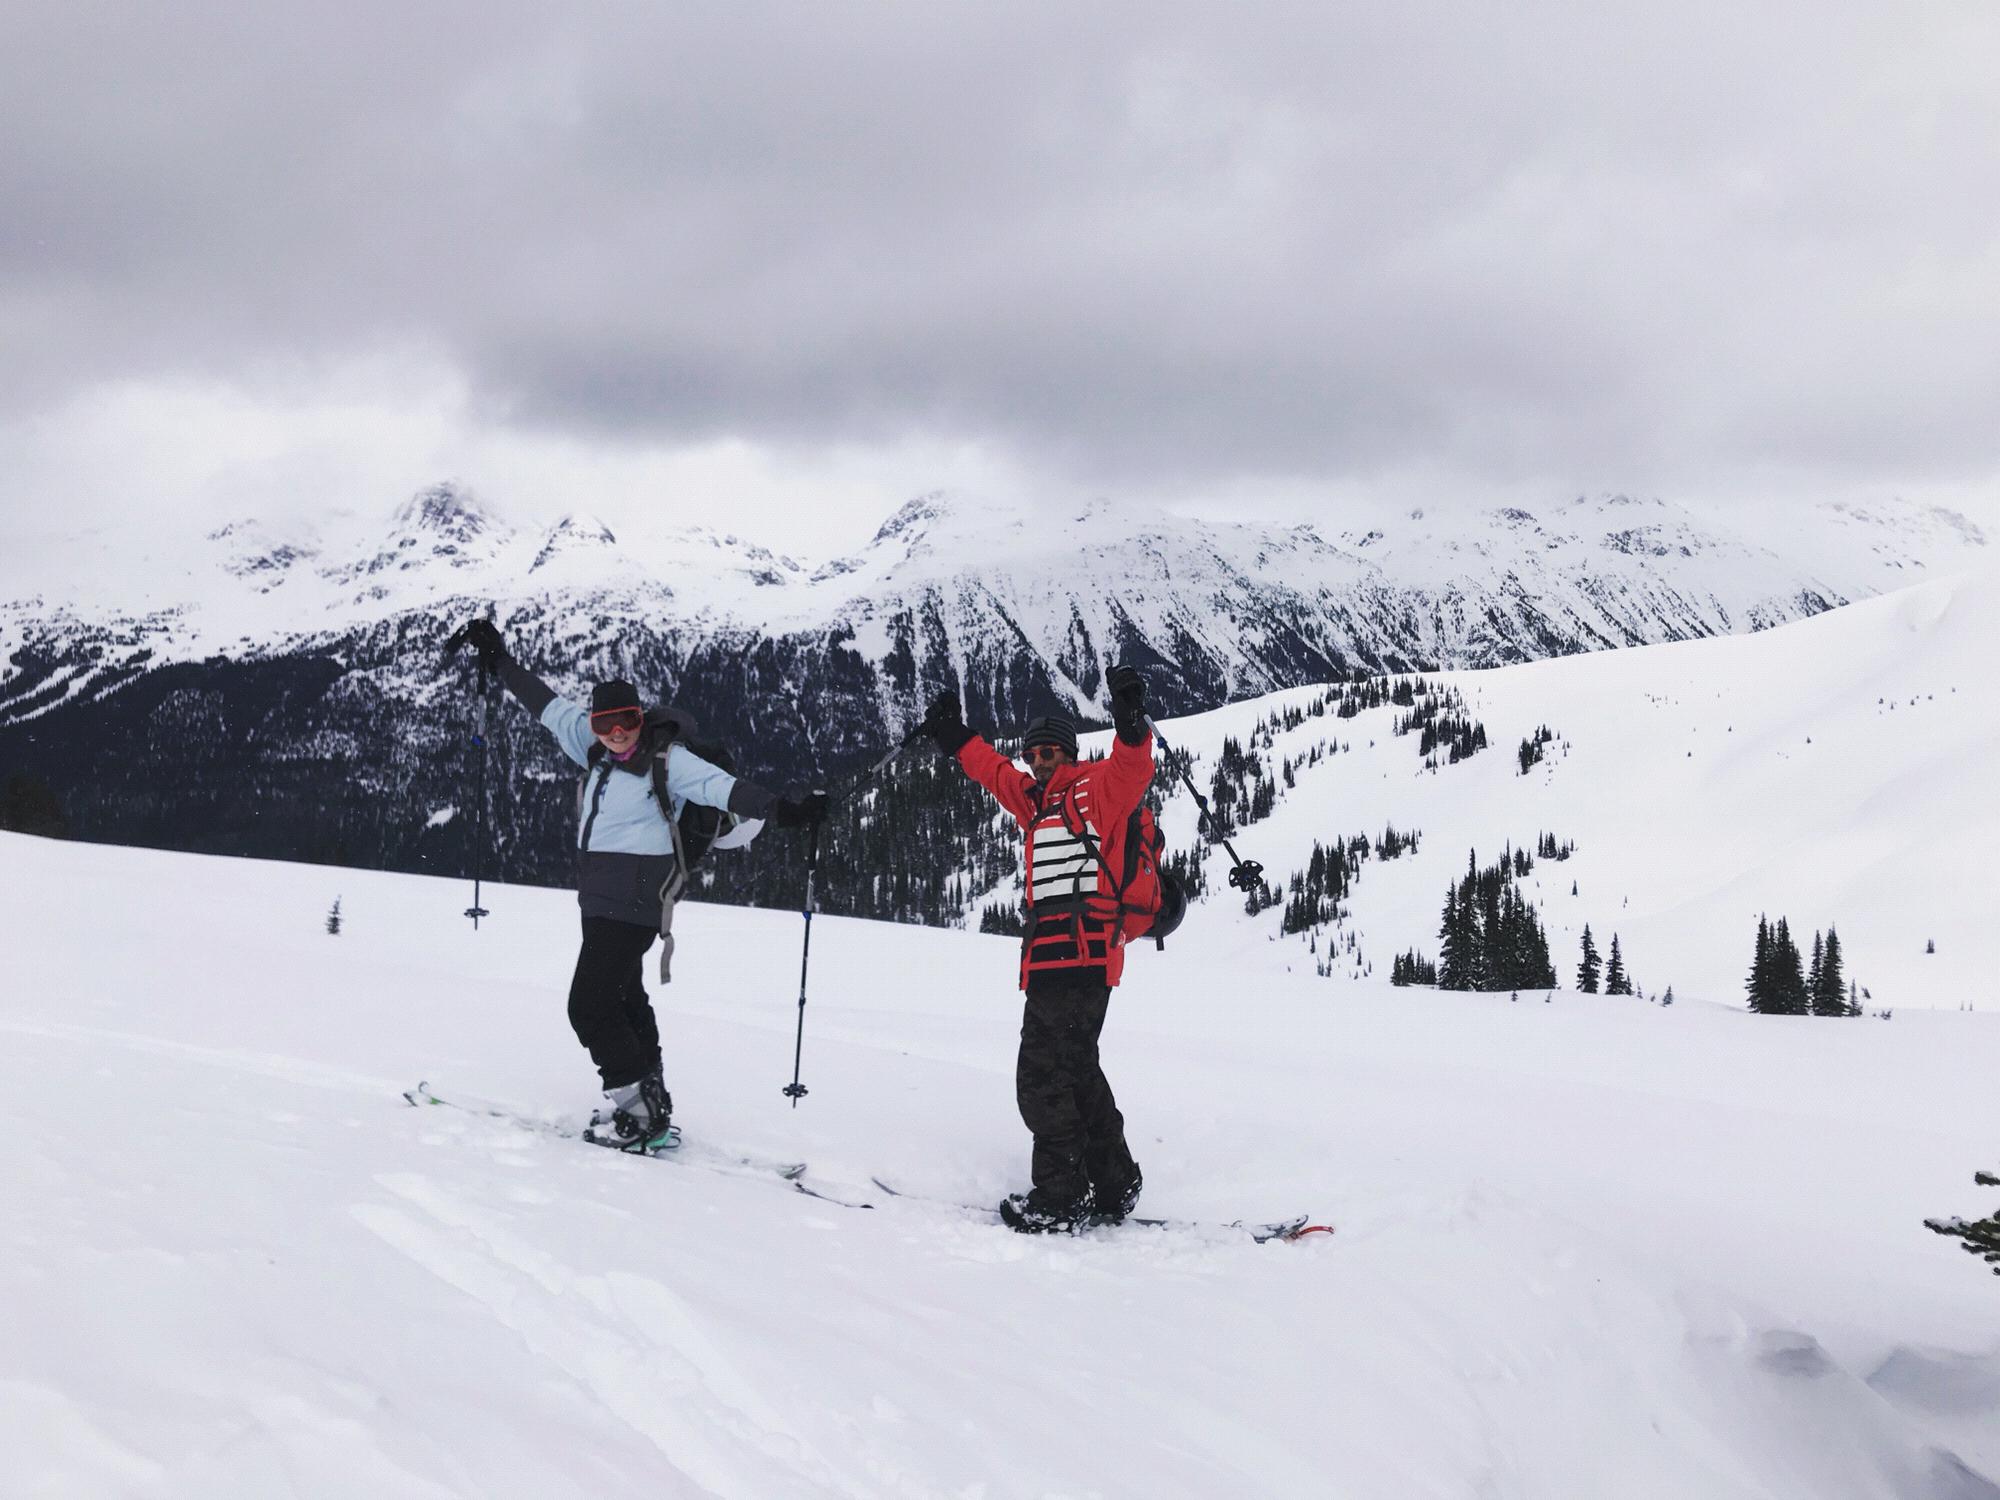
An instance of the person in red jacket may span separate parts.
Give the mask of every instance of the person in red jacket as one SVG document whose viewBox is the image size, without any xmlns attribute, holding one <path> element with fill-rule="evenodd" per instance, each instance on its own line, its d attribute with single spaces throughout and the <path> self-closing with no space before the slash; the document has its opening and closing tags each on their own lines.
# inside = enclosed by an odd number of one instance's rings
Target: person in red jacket
<svg viewBox="0 0 2000 1500">
<path fill-rule="evenodd" d="M 1134 668 L 1119 666 L 1107 675 L 1117 733 L 1108 759 L 1078 764 L 1075 725 L 1057 714 L 1037 718 L 1027 727 L 1022 752 L 1027 772 L 964 725 L 958 695 L 946 692 L 931 702 L 922 729 L 1021 824 L 1025 840 L 1026 920 L 1019 977 L 1025 1000 L 1016 1081 L 1019 1110 L 1033 1137 L 1030 1192 L 1010 1195 L 998 1209 L 1005 1223 L 1022 1232 L 1070 1231 L 1091 1223 L 1119 1222 L 1133 1209 L 1142 1187 L 1142 1175 L 1126 1143 L 1122 1118 L 1100 1064 L 1099 1040 L 1112 990 L 1123 972 L 1123 934 L 1109 870 L 1120 869 L 1127 822 L 1140 804 L 1154 771 L 1143 684 Z"/>
</svg>

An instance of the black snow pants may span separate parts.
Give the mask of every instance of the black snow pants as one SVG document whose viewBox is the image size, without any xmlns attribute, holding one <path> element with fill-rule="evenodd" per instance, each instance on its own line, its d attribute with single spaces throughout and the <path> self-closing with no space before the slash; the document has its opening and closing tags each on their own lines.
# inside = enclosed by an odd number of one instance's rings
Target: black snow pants
<svg viewBox="0 0 2000 1500">
<path fill-rule="evenodd" d="M 607 1091 L 634 1083 L 661 1066 L 659 1031 L 642 978 L 642 960 L 657 934 L 656 928 L 610 918 L 585 916 L 581 919 L 583 938 L 569 994 L 568 1014 L 574 1033 L 591 1054 Z"/>
<path fill-rule="evenodd" d="M 1115 1192 L 1131 1180 L 1135 1167 L 1124 1137 L 1124 1123 L 1100 1064 L 1098 1045 L 1111 993 L 1100 968 L 1082 968 L 1029 973 L 1017 1067 L 1017 1100 L 1023 1120 L 1034 1137 L 1031 1167 L 1033 1184 L 1045 1197 L 1073 1203 L 1101 1185 Z"/>
</svg>

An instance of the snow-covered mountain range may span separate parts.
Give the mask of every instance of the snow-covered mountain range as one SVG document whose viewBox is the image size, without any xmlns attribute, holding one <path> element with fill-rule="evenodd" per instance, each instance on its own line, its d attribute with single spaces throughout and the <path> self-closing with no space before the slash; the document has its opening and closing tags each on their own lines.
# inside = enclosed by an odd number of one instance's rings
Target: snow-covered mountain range
<svg viewBox="0 0 2000 1500">
<path fill-rule="evenodd" d="M 1832 507 L 1747 530 L 1656 499 L 1584 498 L 1537 513 L 1512 508 L 1349 531 L 1206 521 L 1104 502 L 1054 513 L 941 494 L 910 500 L 855 554 L 814 567 L 700 526 L 635 549 L 594 518 L 572 513 L 547 526 L 510 524 L 465 490 L 441 484 L 404 502 L 385 526 L 349 516 L 292 531 L 244 520 L 175 546 L 141 548 L 120 537 L 79 538 L 59 576 L 0 585 L 0 723 L 19 722 L 77 698 L 95 698 L 168 663 L 330 655 L 384 689 L 474 608 L 494 607 L 530 662 L 568 680 L 617 671 L 677 693 L 692 681 L 720 723 L 868 736 L 899 725 L 927 689 L 960 683 L 975 721 L 1006 722 L 1047 702 L 1091 714 L 1106 666 L 1121 658 L 1159 668 L 1154 692 L 1168 711 L 1199 710 L 1268 690 L 1365 671 L 1488 666 L 1585 650 L 1754 630 L 1906 584 L 1982 553 L 1987 538 L 1956 512 L 1906 506 Z"/>
<path fill-rule="evenodd" d="M 1105 668 L 1122 658 L 1143 668 L 1158 712 L 1183 714 L 1360 671 L 1480 667 L 1624 645 L 1738 633 L 1801 618 L 1986 555 L 1986 538 L 1955 513 L 1910 508 L 1830 509 L 1755 536 L 1658 501 L 1615 498 L 1449 519 L 1418 516 L 1356 534 L 1208 521 L 1102 503 L 1061 515 L 939 495 L 905 504 L 857 554 L 815 568 L 709 529 L 630 547 L 600 522 L 573 515 L 545 527 L 512 524 L 460 489 L 439 485 L 400 505 L 386 527 L 343 516 L 294 532 L 247 521 L 173 544 L 86 537 L 0 609 L 0 765 L 64 807 L 75 835 L 172 847 L 436 871 L 468 868 L 473 830 L 432 820 L 469 799 L 472 671 L 441 663 L 440 644 L 471 613 L 492 608 L 522 659 L 571 692 L 597 677 L 624 676 L 682 702 L 747 773 L 781 785 L 845 773 L 901 734 L 938 687 L 960 688 L 972 726 L 1000 733 L 1050 705 L 1093 718 Z M 558 800 L 492 803 L 485 868 L 509 879 L 561 879 L 567 866 Z M 492 784 L 553 774 L 540 731 L 509 706 L 493 717 Z M 769 896 L 778 872 L 748 867 L 738 895 Z M 870 905 L 858 890 L 851 911 L 934 918 L 943 913 Z M 125 752 L 107 763 L 98 752 L 108 714 Z"/>
</svg>

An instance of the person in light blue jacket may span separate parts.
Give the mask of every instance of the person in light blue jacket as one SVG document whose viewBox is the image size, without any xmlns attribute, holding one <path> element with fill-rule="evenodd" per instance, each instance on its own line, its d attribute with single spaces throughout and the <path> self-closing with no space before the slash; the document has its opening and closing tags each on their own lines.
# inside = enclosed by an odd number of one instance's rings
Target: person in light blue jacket
<svg viewBox="0 0 2000 1500">
<path fill-rule="evenodd" d="M 701 758 L 648 715 L 633 684 L 615 680 L 595 684 L 589 712 L 565 699 L 513 658 L 493 622 L 478 619 L 466 627 L 465 637 L 510 693 L 546 727 L 566 755 L 584 769 L 578 805 L 578 892 L 583 938 L 569 995 L 569 1022 L 597 1066 L 608 1105 L 593 1118 L 590 1137 L 631 1150 L 658 1149 L 671 1142 L 671 1097 L 664 1083 L 658 1026 L 642 979 L 643 959 L 657 934 L 671 956 L 673 904 L 686 877 L 679 818 L 689 802 L 786 829 L 807 826 L 825 817 L 826 796 L 782 797 Z"/>
</svg>

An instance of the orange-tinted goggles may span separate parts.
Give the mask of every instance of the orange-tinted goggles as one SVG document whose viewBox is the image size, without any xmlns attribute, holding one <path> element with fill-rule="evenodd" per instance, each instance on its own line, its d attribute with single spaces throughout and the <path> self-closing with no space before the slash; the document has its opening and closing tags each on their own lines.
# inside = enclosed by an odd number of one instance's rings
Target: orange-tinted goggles
<svg viewBox="0 0 2000 1500">
<path fill-rule="evenodd" d="M 642 711 L 631 708 L 622 708 L 602 711 L 591 715 L 591 726 L 594 734 L 605 735 L 617 732 L 636 732 L 642 728 L 644 720 Z"/>
</svg>

